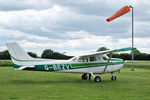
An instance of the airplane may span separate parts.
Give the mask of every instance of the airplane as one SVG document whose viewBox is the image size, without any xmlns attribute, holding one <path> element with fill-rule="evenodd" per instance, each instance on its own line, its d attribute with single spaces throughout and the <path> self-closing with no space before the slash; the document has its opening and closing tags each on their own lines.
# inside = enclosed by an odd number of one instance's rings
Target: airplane
<svg viewBox="0 0 150 100">
<path fill-rule="evenodd" d="M 115 80 L 117 79 L 115 75 L 112 73 L 119 71 L 123 66 L 125 62 L 123 59 L 116 58 L 112 58 L 113 53 L 119 52 L 132 50 L 136 50 L 136 48 L 134 47 L 130 47 L 112 50 L 101 51 L 99 52 L 94 52 L 73 57 L 71 59 L 67 60 L 46 59 L 34 58 L 33 58 L 26 53 L 16 42 L 11 42 L 13 43 L 6 43 L 10 56 L 14 66 L 15 70 L 25 70 L 42 71 L 46 71 L 61 72 L 78 73 L 82 73 L 82 77 L 81 75 L 82 80 L 87 80 L 87 79 L 91 80 L 91 76 L 93 76 L 95 82 L 101 82 L 101 78 L 100 76 L 96 76 L 93 74 L 100 74 L 111 73 L 111 80 Z M 107 55 L 108 53 L 109 57 Z M 89 78 L 88 76 L 89 74 Z"/>
</svg>

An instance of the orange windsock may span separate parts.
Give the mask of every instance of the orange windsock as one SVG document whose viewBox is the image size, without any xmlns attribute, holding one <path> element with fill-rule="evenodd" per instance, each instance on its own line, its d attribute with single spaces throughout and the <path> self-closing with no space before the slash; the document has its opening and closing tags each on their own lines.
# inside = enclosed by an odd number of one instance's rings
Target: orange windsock
<svg viewBox="0 0 150 100">
<path fill-rule="evenodd" d="M 119 17 L 129 12 L 130 12 L 130 7 L 129 6 L 125 6 L 119 10 L 111 16 L 105 20 L 109 22 L 111 21 L 118 17 Z"/>
</svg>

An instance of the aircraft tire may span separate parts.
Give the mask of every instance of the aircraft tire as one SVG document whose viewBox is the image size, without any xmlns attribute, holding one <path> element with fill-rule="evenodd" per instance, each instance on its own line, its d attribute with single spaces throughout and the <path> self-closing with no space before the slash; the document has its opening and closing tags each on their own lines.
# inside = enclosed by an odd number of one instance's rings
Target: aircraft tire
<svg viewBox="0 0 150 100">
<path fill-rule="evenodd" d="M 98 76 L 97 75 L 94 79 L 95 82 L 101 82 L 101 78 Z"/>
<path fill-rule="evenodd" d="M 87 74 L 84 74 L 81 76 L 82 80 L 87 80 Z"/>
<path fill-rule="evenodd" d="M 113 81 L 117 79 L 116 76 L 112 76 L 111 79 Z"/>
</svg>

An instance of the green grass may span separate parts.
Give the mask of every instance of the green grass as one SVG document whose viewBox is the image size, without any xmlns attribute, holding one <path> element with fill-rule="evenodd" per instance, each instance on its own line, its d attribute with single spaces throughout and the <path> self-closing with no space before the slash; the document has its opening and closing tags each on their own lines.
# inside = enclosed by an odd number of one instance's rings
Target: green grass
<svg viewBox="0 0 150 100">
<path fill-rule="evenodd" d="M 6 66 L 12 66 L 13 64 L 11 60 L 0 60 L 0 67 L 3 66 L 1 67 Z"/>
<path fill-rule="evenodd" d="M 111 81 L 110 79 L 111 75 L 109 74 L 105 74 L 101 75 L 102 81 L 101 83 L 96 83 L 92 81 L 94 80 L 89 81 L 85 80 L 84 81 L 80 79 L 81 75 L 82 74 L 74 74 L 49 72 L 25 71 L 16 71 L 11 67 L 0 67 L 0 100 L 150 100 L 150 61 L 136 61 L 135 64 L 135 71 L 133 72 L 131 71 L 131 67 L 130 62 L 127 62 L 124 67 L 121 71 L 121 73 L 116 73 L 114 74 L 118 77 L 116 81 Z"/>
<path fill-rule="evenodd" d="M 135 60 L 134 63 L 135 68 L 139 68 L 150 69 L 150 61 L 141 61 Z M 131 61 L 127 61 L 126 63 L 126 67 L 130 67 L 131 63 L 132 65 Z"/>
</svg>

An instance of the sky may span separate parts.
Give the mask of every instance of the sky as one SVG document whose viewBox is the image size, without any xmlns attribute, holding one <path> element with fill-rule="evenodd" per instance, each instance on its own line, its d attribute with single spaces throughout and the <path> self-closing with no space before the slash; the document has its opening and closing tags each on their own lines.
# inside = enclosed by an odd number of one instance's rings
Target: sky
<svg viewBox="0 0 150 100">
<path fill-rule="evenodd" d="M 39 56 L 43 50 L 48 49 L 52 49 L 52 50 L 74 56 L 82 53 L 94 51 L 101 47 L 106 47 L 110 49 L 114 49 L 126 47 L 131 47 L 131 12 L 130 12 L 111 22 L 106 22 L 106 19 L 119 9 L 126 5 L 132 5 L 134 8 L 134 30 L 135 36 L 134 40 L 135 40 L 134 46 L 142 52 L 146 53 L 150 53 L 150 0 L 0 0 L 0 51 L 7 49 L 4 43 L 16 42 L 20 45 L 27 51 L 31 51 L 37 53 Z"/>
</svg>

